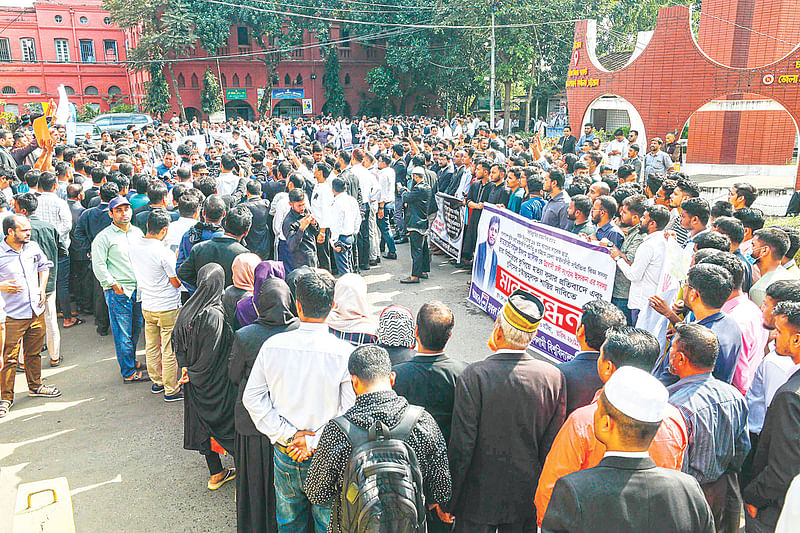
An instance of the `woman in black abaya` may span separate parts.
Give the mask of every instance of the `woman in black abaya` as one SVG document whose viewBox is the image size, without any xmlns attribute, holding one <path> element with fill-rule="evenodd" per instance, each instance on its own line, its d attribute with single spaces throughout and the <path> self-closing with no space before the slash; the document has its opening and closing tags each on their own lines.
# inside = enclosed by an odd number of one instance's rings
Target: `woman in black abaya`
<svg viewBox="0 0 800 533">
<path fill-rule="evenodd" d="M 231 381 L 239 387 L 235 410 L 235 423 L 236 429 L 234 454 L 237 461 L 237 531 L 255 533 L 277 531 L 275 512 L 276 498 L 273 482 L 273 448 L 268 437 L 258 432 L 242 402 L 242 396 L 253 365 L 264 342 L 273 335 L 296 329 L 300 322 L 292 313 L 293 304 L 289 286 L 280 278 L 270 278 L 264 282 L 255 298 L 257 317 L 254 323 L 236 331 L 227 374 Z"/>
<path fill-rule="evenodd" d="M 227 366 L 233 339 L 233 331 L 224 319 L 222 300 L 225 278 L 224 270 L 217 263 L 209 263 L 201 268 L 198 274 L 197 289 L 179 313 L 172 335 L 173 348 L 182 373 L 180 381 L 183 385 L 184 397 L 184 449 L 199 451 L 205 457 L 211 476 L 207 486 L 212 491 L 236 477 L 236 469 L 223 469 L 219 454 L 211 449 L 211 437 L 228 453 L 234 453 L 234 406 L 236 398 L 236 390 L 227 375 Z"/>
</svg>

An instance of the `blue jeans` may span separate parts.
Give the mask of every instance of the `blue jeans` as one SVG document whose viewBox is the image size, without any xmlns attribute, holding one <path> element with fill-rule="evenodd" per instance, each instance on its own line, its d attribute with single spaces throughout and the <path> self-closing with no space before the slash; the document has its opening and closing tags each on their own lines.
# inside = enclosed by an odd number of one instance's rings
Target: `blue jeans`
<svg viewBox="0 0 800 533">
<path fill-rule="evenodd" d="M 338 252 L 334 249 L 333 251 L 337 270 L 340 275 L 352 272 L 353 270 L 352 257 L 352 248 L 354 240 L 353 235 L 340 235 L 337 240 L 341 245 L 341 252 Z M 336 246 L 338 243 L 332 243 L 332 246 Z"/>
<path fill-rule="evenodd" d="M 632 313 L 628 306 L 628 299 L 624 299 L 615 297 L 612 296 L 611 303 L 619 308 L 623 313 L 629 326 L 635 326 L 635 321 L 633 320 Z"/>
<path fill-rule="evenodd" d="M 293 269 L 290 251 L 288 247 L 288 243 L 284 240 L 279 239 L 277 247 L 277 260 L 284 263 L 285 272 L 290 273 Z"/>
<path fill-rule="evenodd" d="M 394 240 L 389 229 L 388 218 L 388 211 L 384 208 L 384 218 L 377 218 L 377 224 L 380 231 L 383 239 L 387 246 L 390 253 L 396 253 L 396 248 Z"/>
<path fill-rule="evenodd" d="M 277 449 L 274 449 L 274 483 L 277 501 L 276 510 L 278 529 L 279 533 L 301 533 L 306 531 L 310 519 L 313 519 L 315 533 L 325 533 L 330 520 L 331 508 L 311 504 L 302 489 L 306 479 L 311 459 L 298 463 Z"/>
<path fill-rule="evenodd" d="M 114 341 L 117 358 L 123 378 L 127 378 L 135 373 L 136 347 L 144 321 L 140 302 L 136 302 L 136 292 L 130 297 L 123 295 L 117 295 L 112 289 L 106 289 L 104 295 L 109 311 L 110 325 Z"/>
</svg>

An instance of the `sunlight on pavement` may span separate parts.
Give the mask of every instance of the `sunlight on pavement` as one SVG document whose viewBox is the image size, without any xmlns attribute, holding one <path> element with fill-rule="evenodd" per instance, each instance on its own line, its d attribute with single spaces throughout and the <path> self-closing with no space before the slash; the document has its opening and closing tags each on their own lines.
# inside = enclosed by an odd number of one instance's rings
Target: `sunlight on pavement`
<svg viewBox="0 0 800 533">
<path fill-rule="evenodd" d="M 27 417 L 37 413 L 56 412 L 62 411 L 80 404 L 93 400 L 93 397 L 86 399 L 68 402 L 61 402 L 49 400 L 39 405 L 22 408 L 17 407 L 18 403 L 11 409 L 6 417 L 0 420 L 0 424 L 4 424 L 19 418 Z"/>
</svg>

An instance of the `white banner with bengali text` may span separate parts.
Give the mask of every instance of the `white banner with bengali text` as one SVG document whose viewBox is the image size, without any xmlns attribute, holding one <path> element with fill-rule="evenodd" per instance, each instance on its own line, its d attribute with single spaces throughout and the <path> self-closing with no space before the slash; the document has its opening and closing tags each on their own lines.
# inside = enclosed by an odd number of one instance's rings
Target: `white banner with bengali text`
<svg viewBox="0 0 800 533">
<path fill-rule="evenodd" d="M 436 216 L 431 225 L 430 242 L 457 261 L 460 257 L 465 227 L 465 207 L 459 198 L 441 193 L 437 193 L 435 197 L 438 207 Z"/>
<path fill-rule="evenodd" d="M 572 359 L 579 349 L 575 334 L 580 322 L 581 308 L 586 302 L 597 299 L 611 300 L 616 267 L 608 251 L 604 246 L 584 241 L 574 234 L 533 221 L 489 204 L 485 204 L 478 228 L 478 242 L 475 250 L 471 285 L 468 299 L 495 318 L 510 294 L 517 289 L 523 289 L 538 296 L 545 305 L 545 315 L 530 348 L 556 362 L 564 362 Z"/>
</svg>

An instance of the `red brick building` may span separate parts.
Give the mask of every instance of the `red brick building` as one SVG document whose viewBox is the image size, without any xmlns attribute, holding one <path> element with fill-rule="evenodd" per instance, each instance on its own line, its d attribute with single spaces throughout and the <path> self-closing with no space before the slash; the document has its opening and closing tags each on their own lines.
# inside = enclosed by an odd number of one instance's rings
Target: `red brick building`
<svg viewBox="0 0 800 533">
<path fill-rule="evenodd" d="M 602 98 L 614 96 L 627 104 L 632 128 L 640 125 L 648 139 L 670 131 L 680 131 L 689 122 L 688 162 L 722 165 L 785 165 L 791 162 L 800 115 L 800 47 L 793 43 L 800 43 L 800 4 L 795 0 L 704 0 L 697 40 L 690 27 L 690 10 L 684 6 L 665 7 L 660 10 L 654 31 L 640 39 L 635 52 L 617 69 L 605 68 L 595 55 L 596 26 L 594 21 L 587 20 L 576 23 L 573 54 L 568 73 L 567 90 L 571 123 L 578 124 L 589 116 L 588 110 Z"/>
<path fill-rule="evenodd" d="M 126 60 L 126 47 L 131 44 L 122 31 L 111 24 L 108 12 L 102 9 L 100 0 L 86 0 L 82 2 L 50 1 L 28 2 L 22 0 L 18 2 L 7 2 L 0 9 L 0 71 L 0 100 L 6 101 L 5 110 L 15 113 L 24 112 L 23 104 L 31 102 L 45 102 L 51 98 L 57 98 L 57 85 L 64 84 L 72 102 L 79 107 L 87 104 L 107 112 L 112 97 L 123 98 L 125 103 L 139 104 L 145 79 L 142 74 L 128 73 L 121 62 Z"/>
<path fill-rule="evenodd" d="M 88 104 L 103 112 L 110 110 L 110 102 L 119 100 L 136 105 L 143 102 L 146 73 L 128 72 L 125 67 L 126 50 L 136 44 L 136 35 L 112 26 L 109 13 L 103 9 L 101 0 L 85 0 L 79 3 L 67 0 L 5 0 L 1 3 L 20 7 L 0 7 L 0 83 L 0 100 L 5 101 L 5 110 L 18 114 L 24 112 L 23 103 L 43 102 L 56 97 L 58 84 L 64 84 L 72 102 L 80 107 Z M 174 67 L 183 104 L 189 116 L 202 116 L 200 98 L 203 74 L 208 68 L 220 76 L 227 115 L 254 118 L 258 107 L 259 89 L 267 85 L 267 71 L 263 62 L 252 56 L 212 59 L 199 46 L 193 61 L 175 62 Z M 272 101 L 273 113 L 295 115 L 321 113 L 325 100 L 322 79 L 325 68 L 315 36 L 306 31 L 302 46 L 291 52 L 289 58 L 280 62 L 272 85 L 277 98 Z M 383 62 L 384 53 L 381 42 L 369 44 L 354 41 L 337 44 L 341 83 L 346 101 L 354 114 L 368 91 L 366 75 L 373 68 Z M 215 52 L 215 56 L 233 56 L 258 52 L 256 41 L 247 28 L 232 26 L 228 44 Z M 338 41 L 345 37 L 338 26 L 330 29 L 330 40 Z M 174 113 L 178 114 L 178 105 L 174 96 L 170 102 Z M 172 91 L 169 73 L 165 72 Z"/>
</svg>

